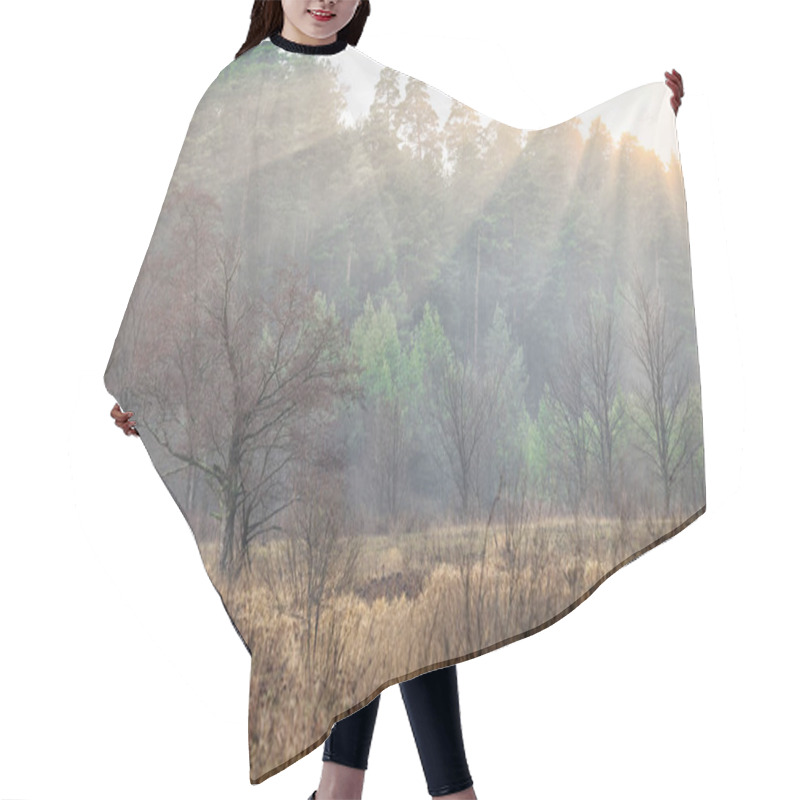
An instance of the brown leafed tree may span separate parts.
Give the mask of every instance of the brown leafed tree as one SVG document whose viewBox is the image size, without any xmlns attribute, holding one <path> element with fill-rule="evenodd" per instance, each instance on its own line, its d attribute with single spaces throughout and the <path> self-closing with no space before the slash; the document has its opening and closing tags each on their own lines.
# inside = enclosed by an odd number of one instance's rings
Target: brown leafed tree
<svg viewBox="0 0 800 800">
<path fill-rule="evenodd" d="M 238 241 L 220 233 L 208 237 L 207 230 L 195 256 L 204 269 L 176 269 L 169 304 L 158 325 L 160 345 L 151 354 L 148 413 L 143 421 L 159 444 L 177 461 L 203 474 L 217 496 L 220 531 L 219 567 L 233 577 L 249 562 L 249 546 L 258 536 L 281 529 L 281 512 L 293 502 L 287 467 L 304 451 L 303 442 L 318 428 L 334 417 L 339 402 L 349 402 L 358 392 L 354 366 L 348 361 L 345 331 L 324 299 L 310 289 L 303 271 L 291 267 L 273 269 L 261 294 L 244 291 L 239 282 L 241 252 Z M 179 249 L 185 261 L 195 257 L 185 241 Z M 183 211 L 189 217 L 202 212 L 199 204 Z"/>
</svg>

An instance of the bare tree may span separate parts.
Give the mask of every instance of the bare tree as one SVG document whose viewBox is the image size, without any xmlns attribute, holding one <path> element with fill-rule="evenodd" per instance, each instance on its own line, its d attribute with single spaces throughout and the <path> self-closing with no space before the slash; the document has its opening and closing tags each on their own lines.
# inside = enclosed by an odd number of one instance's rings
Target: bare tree
<svg viewBox="0 0 800 800">
<path fill-rule="evenodd" d="M 587 399 L 584 384 L 584 363 L 580 344 L 571 335 L 563 345 L 557 361 L 559 368 L 547 370 L 547 379 L 557 422 L 553 446 L 563 454 L 572 474 L 570 504 L 576 517 L 582 510 L 588 487 L 588 435 L 586 420 Z"/>
<path fill-rule="evenodd" d="M 659 288 L 646 288 L 641 277 L 637 272 L 633 287 L 633 298 L 626 301 L 634 308 L 637 324 L 630 337 L 630 344 L 636 359 L 644 371 L 646 378 L 645 387 L 633 389 L 644 423 L 634 416 L 634 421 L 642 436 L 644 444 L 640 449 L 649 457 L 660 479 L 663 489 L 665 515 L 669 516 L 674 485 L 698 448 L 699 440 L 693 435 L 695 410 L 690 397 L 691 374 L 679 358 L 683 335 L 669 321 L 665 303 Z"/>
<path fill-rule="evenodd" d="M 403 398 L 396 393 L 387 397 L 380 397 L 369 407 L 365 416 L 365 422 L 369 433 L 367 440 L 370 451 L 370 478 L 378 498 L 391 519 L 397 518 L 403 496 L 404 484 L 404 470 L 410 449 L 411 433 L 403 403 Z"/>
<path fill-rule="evenodd" d="M 151 393 L 159 412 L 143 420 L 154 437 L 175 459 L 200 471 L 217 494 L 221 527 L 220 569 L 235 575 L 249 562 L 249 546 L 258 536 L 281 529 L 280 513 L 294 501 L 286 482 L 287 470 L 308 433 L 312 419 L 332 415 L 335 401 L 356 396 L 355 370 L 346 357 L 346 338 L 333 313 L 314 295 L 301 271 L 284 268 L 275 270 L 265 299 L 244 292 L 237 279 L 242 255 L 238 241 L 219 236 L 211 244 L 217 264 L 211 281 L 199 288 L 201 315 L 189 317 L 192 335 L 186 334 L 187 316 L 197 303 L 178 299 L 165 325 L 165 335 L 177 344 L 161 352 L 162 361 Z"/>
<path fill-rule="evenodd" d="M 614 502 L 613 479 L 615 460 L 615 442 L 621 426 L 624 412 L 618 399 L 619 375 L 620 371 L 613 312 L 609 309 L 600 310 L 594 303 L 588 303 L 583 319 L 582 348 L 582 370 L 585 376 L 585 406 L 594 424 L 588 428 L 589 437 L 593 440 L 602 480 L 604 511 L 610 513 Z"/>
<path fill-rule="evenodd" d="M 207 274 L 215 259 L 214 246 L 220 227 L 220 209 L 211 197 L 190 187 L 176 188 L 167 195 L 159 225 L 165 229 L 164 235 L 154 236 L 147 254 L 147 268 L 140 271 L 115 348 L 115 368 L 126 376 L 122 384 L 132 390 L 131 405 L 136 407 L 144 428 L 154 415 L 144 411 L 155 407 L 163 418 L 170 408 L 184 429 L 185 449 L 194 450 L 199 431 L 194 424 L 200 394 L 194 389 L 203 383 L 207 364 L 201 343 L 201 331 L 204 312 L 200 300 L 204 292 L 200 277 Z M 198 470 L 184 463 L 167 474 L 176 489 L 177 476 L 185 477 L 185 506 L 190 509 L 195 505 Z M 147 309 L 145 314 L 136 313 L 141 309 Z"/>
<path fill-rule="evenodd" d="M 492 418 L 496 412 L 503 375 L 503 370 L 495 370 L 480 376 L 472 365 L 455 360 L 442 359 L 431 368 L 431 390 L 434 396 L 432 411 L 435 429 L 447 461 L 448 471 L 457 489 L 461 503 L 462 518 L 468 518 L 472 510 L 472 498 L 479 504 L 477 475 L 479 461 L 488 444 L 487 440 Z"/>
<path fill-rule="evenodd" d="M 542 524 L 543 514 L 541 498 L 536 495 L 535 482 L 524 470 L 518 470 L 511 481 L 502 487 L 502 504 L 500 510 L 499 535 L 495 532 L 495 544 L 503 567 L 508 573 L 508 593 L 505 599 L 506 612 L 510 620 L 518 611 L 517 604 L 524 601 L 526 569 L 530 569 L 537 578 L 545 573 L 550 547 L 548 527 Z M 530 488 L 535 492 L 529 496 Z"/>
<path fill-rule="evenodd" d="M 295 607 L 303 610 L 303 647 L 307 672 L 308 686 L 313 686 L 315 677 L 323 682 L 334 681 L 341 675 L 341 662 L 344 650 L 343 631 L 337 627 L 337 619 L 332 616 L 322 638 L 321 620 L 324 607 L 334 597 L 352 589 L 363 541 L 354 531 L 347 518 L 346 493 L 342 472 L 335 456 L 325 456 L 314 464 L 307 458 L 299 459 L 293 469 L 292 483 L 297 501 L 291 508 L 289 533 L 285 548 L 289 575 L 295 597 Z M 321 636 L 325 649 L 320 652 Z"/>
</svg>

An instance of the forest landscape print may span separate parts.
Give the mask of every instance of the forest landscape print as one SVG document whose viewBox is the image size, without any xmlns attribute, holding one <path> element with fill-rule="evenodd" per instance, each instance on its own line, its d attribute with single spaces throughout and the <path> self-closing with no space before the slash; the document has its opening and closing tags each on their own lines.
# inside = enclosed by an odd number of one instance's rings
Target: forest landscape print
<svg viewBox="0 0 800 800">
<path fill-rule="evenodd" d="M 252 659 L 249 718 L 251 782 L 260 783 L 323 743 L 333 722 L 365 705 L 386 686 L 511 643 L 564 617 L 619 567 L 683 529 L 705 511 L 702 415 L 685 197 L 671 111 L 662 82 L 641 87 L 561 124 L 538 131 L 514 129 L 350 48 L 329 58 L 288 53 L 266 41 L 224 69 L 197 106 L 106 372 L 106 386 L 126 410 L 134 410 L 144 445 L 197 540 L 205 567 Z"/>
</svg>

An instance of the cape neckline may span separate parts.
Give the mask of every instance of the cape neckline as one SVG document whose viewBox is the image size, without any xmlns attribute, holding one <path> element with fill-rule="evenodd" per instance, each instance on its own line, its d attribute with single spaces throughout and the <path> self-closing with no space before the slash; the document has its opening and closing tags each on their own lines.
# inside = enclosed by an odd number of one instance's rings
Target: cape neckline
<svg viewBox="0 0 800 800">
<path fill-rule="evenodd" d="M 337 38 L 336 42 L 319 45 L 310 45 L 297 43 L 282 36 L 280 32 L 276 32 L 269 37 L 271 42 L 275 45 L 287 51 L 312 55 L 330 55 L 340 52 L 346 48 L 348 43 L 346 39 L 342 38 Z"/>
</svg>

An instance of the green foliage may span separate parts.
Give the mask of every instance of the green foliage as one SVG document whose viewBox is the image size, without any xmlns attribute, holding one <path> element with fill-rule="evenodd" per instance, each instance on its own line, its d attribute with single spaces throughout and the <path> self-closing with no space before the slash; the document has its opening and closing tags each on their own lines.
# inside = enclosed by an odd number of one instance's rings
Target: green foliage
<svg viewBox="0 0 800 800">
<path fill-rule="evenodd" d="M 409 395 L 413 390 L 414 380 L 411 360 L 401 344 L 395 315 L 386 299 L 376 308 L 372 297 L 368 296 L 362 314 L 354 323 L 351 334 L 351 347 L 358 362 L 363 368 L 361 381 L 367 396 L 377 401 L 392 401 L 399 398 L 407 402 Z"/>
<path fill-rule="evenodd" d="M 436 365 L 452 365 L 455 361 L 455 356 L 451 345 L 444 331 L 438 310 L 426 301 L 424 308 L 423 315 L 414 333 L 413 342 L 412 358 L 418 375 L 423 375 L 426 370 Z"/>
</svg>

